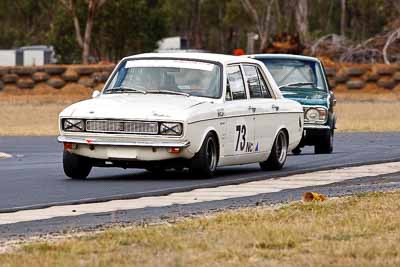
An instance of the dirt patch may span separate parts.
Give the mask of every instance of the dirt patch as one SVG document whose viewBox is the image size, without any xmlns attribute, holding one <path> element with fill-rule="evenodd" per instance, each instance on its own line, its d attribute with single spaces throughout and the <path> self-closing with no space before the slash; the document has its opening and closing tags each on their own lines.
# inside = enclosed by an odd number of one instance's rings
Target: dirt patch
<svg viewBox="0 0 400 267">
<path fill-rule="evenodd" d="M 400 86 L 398 86 L 392 90 L 383 90 L 375 85 L 373 84 L 367 84 L 365 88 L 356 90 L 348 90 L 345 85 L 339 85 L 335 88 L 334 92 L 336 97 L 339 101 L 344 101 L 348 100 L 355 101 L 396 101 L 400 100 Z"/>
</svg>

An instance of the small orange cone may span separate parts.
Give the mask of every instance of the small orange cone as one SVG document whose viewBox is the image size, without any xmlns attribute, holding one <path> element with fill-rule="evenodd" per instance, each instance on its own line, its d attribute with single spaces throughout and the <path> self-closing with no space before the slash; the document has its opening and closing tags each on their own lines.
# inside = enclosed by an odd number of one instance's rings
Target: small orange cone
<svg viewBox="0 0 400 267">
<path fill-rule="evenodd" d="M 303 195 L 303 202 L 322 201 L 320 202 L 327 200 L 327 197 L 325 195 L 315 192 L 305 192 Z"/>
</svg>

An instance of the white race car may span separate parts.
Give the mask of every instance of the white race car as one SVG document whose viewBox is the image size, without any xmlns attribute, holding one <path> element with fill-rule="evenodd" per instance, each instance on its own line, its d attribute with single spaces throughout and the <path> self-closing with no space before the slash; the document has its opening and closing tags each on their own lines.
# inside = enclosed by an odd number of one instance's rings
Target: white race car
<svg viewBox="0 0 400 267">
<path fill-rule="evenodd" d="M 73 104 L 60 113 L 59 119 L 60 131 L 59 142 L 64 143 L 63 164 L 65 174 L 72 179 L 85 179 L 93 167 L 143 168 L 157 173 L 172 168 L 179 170 L 187 167 L 195 175 L 206 177 L 212 176 L 218 166 L 259 163 L 263 170 L 274 170 L 281 169 L 286 161 L 287 153 L 298 145 L 302 137 L 303 129 L 303 108 L 298 102 L 283 98 L 272 76 L 261 62 L 249 58 L 224 55 L 200 53 L 173 53 L 169 54 L 143 54 L 124 58 L 116 67 L 106 84 L 102 92 L 95 91 L 92 99 Z"/>
</svg>

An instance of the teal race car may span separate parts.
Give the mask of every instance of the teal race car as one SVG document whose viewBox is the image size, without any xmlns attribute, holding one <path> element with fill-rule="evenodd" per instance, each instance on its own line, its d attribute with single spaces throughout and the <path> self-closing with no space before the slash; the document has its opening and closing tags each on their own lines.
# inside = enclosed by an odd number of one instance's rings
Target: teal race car
<svg viewBox="0 0 400 267">
<path fill-rule="evenodd" d="M 294 100 L 302 104 L 304 111 L 304 131 L 302 140 L 298 147 L 293 150 L 293 154 L 300 154 L 303 146 L 314 146 L 314 150 L 316 154 L 328 154 L 333 152 L 333 146 L 334 132 L 336 124 L 336 116 L 334 110 L 336 99 L 333 93 L 330 89 L 323 64 L 316 58 L 303 56 L 284 54 L 259 54 L 248 56 L 264 63 L 272 75 L 279 87 L 284 97 Z"/>
</svg>

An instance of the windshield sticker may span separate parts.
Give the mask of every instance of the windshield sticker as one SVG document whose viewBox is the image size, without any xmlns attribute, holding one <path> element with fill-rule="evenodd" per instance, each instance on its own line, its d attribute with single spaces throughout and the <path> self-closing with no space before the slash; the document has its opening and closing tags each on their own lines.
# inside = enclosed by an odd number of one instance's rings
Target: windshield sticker
<svg viewBox="0 0 400 267">
<path fill-rule="evenodd" d="M 189 85 L 177 85 L 178 88 L 182 90 L 190 90 L 191 88 L 191 86 Z"/>
<path fill-rule="evenodd" d="M 160 59 L 162 60 L 131 60 L 126 63 L 125 68 L 144 67 L 162 67 L 190 69 L 207 71 L 212 72 L 215 66 L 216 65 L 209 63 L 195 61 L 173 60 L 164 60 Z"/>
</svg>

